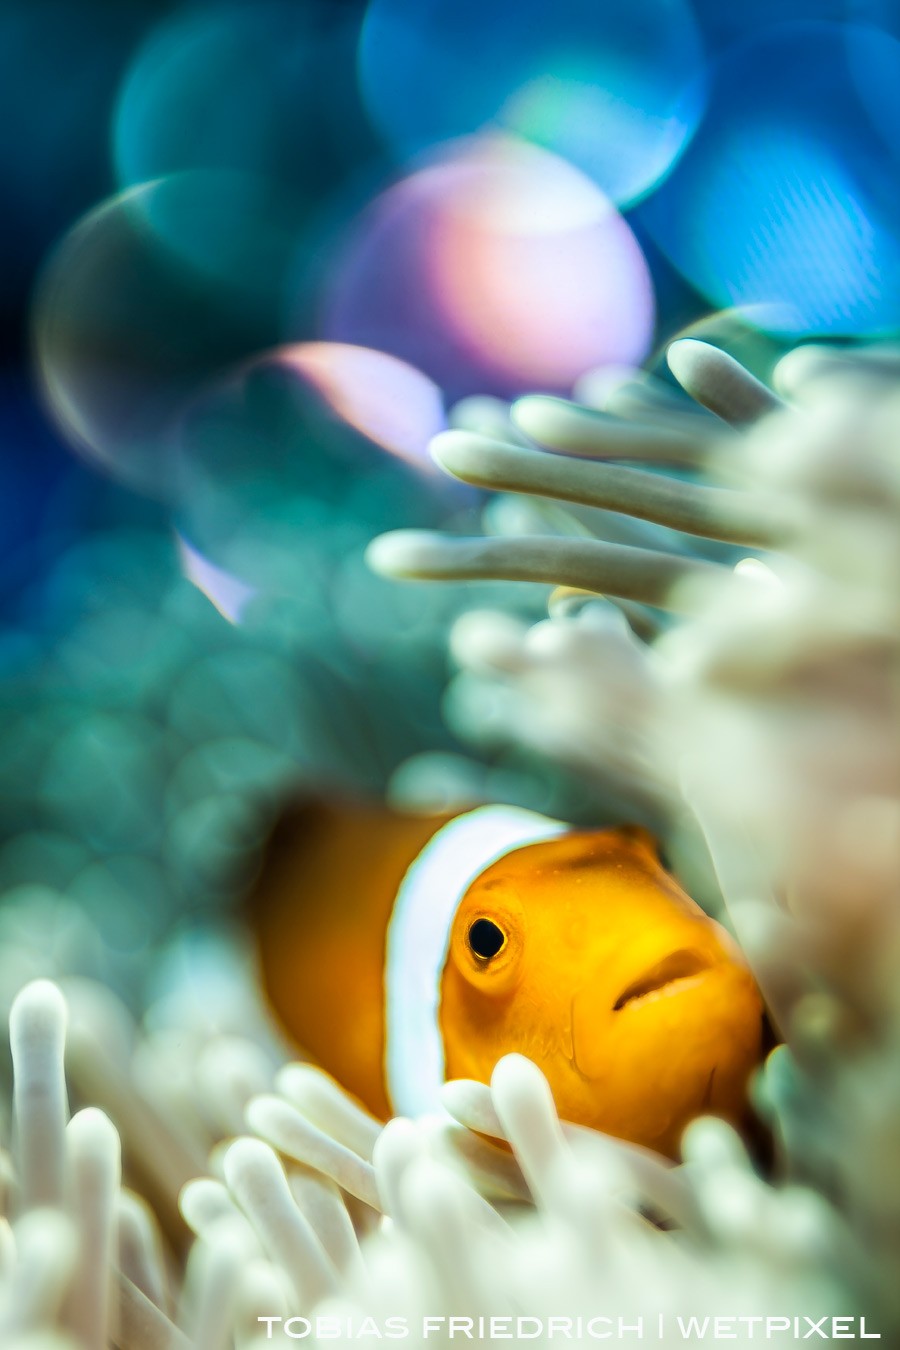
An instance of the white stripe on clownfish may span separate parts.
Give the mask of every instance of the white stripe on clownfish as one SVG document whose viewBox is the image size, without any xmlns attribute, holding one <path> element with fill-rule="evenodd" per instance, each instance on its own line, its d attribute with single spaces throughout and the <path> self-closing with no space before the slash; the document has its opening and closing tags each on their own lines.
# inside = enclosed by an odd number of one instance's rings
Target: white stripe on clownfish
<svg viewBox="0 0 900 1350">
<path fill-rule="evenodd" d="M 441 976 L 447 957 L 452 922 L 458 906 L 469 886 L 482 871 L 514 849 L 553 839 L 571 827 L 524 808 L 490 805 L 475 809 L 451 820 L 435 833 L 406 872 L 399 889 L 388 928 L 385 968 L 386 1049 L 385 1064 L 388 1093 L 394 1112 L 412 1117 L 441 1110 L 439 1091 L 444 1081 L 444 1052 L 438 1018 Z"/>
</svg>

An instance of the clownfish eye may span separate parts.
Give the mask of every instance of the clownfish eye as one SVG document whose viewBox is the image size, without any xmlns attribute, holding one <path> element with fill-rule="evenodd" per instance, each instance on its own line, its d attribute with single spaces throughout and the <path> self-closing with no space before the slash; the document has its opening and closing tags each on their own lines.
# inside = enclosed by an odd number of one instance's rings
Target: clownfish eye
<svg viewBox="0 0 900 1350">
<path fill-rule="evenodd" d="M 475 956 L 483 960 L 490 960 L 500 952 L 506 943 L 506 936 L 502 929 L 494 922 L 485 918 L 476 919 L 469 928 L 467 935 L 469 947 Z"/>
</svg>

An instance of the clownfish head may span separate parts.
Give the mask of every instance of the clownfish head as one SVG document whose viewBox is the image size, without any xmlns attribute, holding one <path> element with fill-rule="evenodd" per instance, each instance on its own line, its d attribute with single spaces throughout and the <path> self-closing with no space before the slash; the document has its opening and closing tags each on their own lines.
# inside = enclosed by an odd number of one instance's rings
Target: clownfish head
<svg viewBox="0 0 900 1350">
<path fill-rule="evenodd" d="M 650 834 L 635 826 L 584 833 L 514 808 L 491 807 L 471 812 L 440 830 L 406 875 L 392 921 L 394 944 L 388 943 L 388 1072 L 394 1104 L 412 1114 L 434 1106 L 437 1085 L 446 1078 L 467 1077 L 487 1082 L 498 1059 L 514 1050 L 531 1058 L 545 1072 L 561 1116 L 671 1154 L 687 1121 L 704 1111 L 737 1118 L 743 1109 L 747 1077 L 760 1056 L 762 1005 L 754 982 L 733 941 L 683 891 L 659 863 Z M 438 896 L 442 884 L 457 892 L 442 914 Z"/>
<path fill-rule="evenodd" d="M 257 916 L 264 982 L 278 1014 L 299 1043 L 380 1116 L 440 1111 L 440 1087 L 449 1078 L 466 1077 L 488 1082 L 497 1060 L 511 1051 L 530 1056 L 547 1077 L 561 1117 L 673 1155 L 685 1124 L 705 1111 L 737 1120 L 744 1110 L 747 1078 L 760 1057 L 761 998 L 734 942 L 683 891 L 659 862 L 651 835 L 635 826 L 581 832 L 522 808 L 487 805 L 438 823 L 398 817 L 378 808 L 319 812 L 297 858 L 295 845 L 270 872 Z"/>
</svg>

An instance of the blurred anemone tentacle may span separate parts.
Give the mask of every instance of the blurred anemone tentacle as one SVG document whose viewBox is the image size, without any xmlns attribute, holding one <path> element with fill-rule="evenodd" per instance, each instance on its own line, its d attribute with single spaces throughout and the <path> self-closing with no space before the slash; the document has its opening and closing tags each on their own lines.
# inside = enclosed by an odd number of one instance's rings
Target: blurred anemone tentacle
<svg viewBox="0 0 900 1350">
<path fill-rule="evenodd" d="M 446 432 L 431 441 L 432 455 L 440 466 L 454 476 L 477 486 L 543 495 L 624 513 L 691 533 L 754 547 L 774 547 L 784 539 L 785 529 L 765 511 L 757 509 L 745 493 L 729 489 L 701 486 L 619 467 L 547 455 L 460 432 Z"/>
<path fill-rule="evenodd" d="M 619 596 L 652 605 L 665 605 L 679 580 L 713 578 L 719 570 L 716 565 L 693 559 L 590 539 L 568 539 L 539 536 L 516 538 L 455 538 L 423 531 L 398 531 L 378 537 L 370 546 L 366 557 L 374 569 L 385 576 L 448 580 L 499 579 L 560 584 Z"/>
</svg>

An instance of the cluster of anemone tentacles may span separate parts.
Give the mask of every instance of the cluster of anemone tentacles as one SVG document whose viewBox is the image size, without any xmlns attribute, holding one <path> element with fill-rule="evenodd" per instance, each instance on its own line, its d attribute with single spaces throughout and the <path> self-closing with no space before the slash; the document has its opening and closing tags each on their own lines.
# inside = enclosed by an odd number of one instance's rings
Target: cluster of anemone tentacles
<svg viewBox="0 0 900 1350">
<path fill-rule="evenodd" d="M 79 984 L 66 992 L 72 1012 L 66 1050 L 65 1005 L 56 986 L 40 981 L 21 992 L 11 1011 L 14 1122 L 0 1263 L 0 1320 L 6 1345 L 154 1350 L 164 1346 L 243 1347 L 268 1344 L 266 1318 L 309 1317 L 309 1343 L 358 1343 L 360 1328 L 400 1315 L 415 1331 L 423 1316 L 502 1316 L 646 1318 L 645 1338 L 689 1344 L 708 1317 L 723 1316 L 739 1342 L 759 1338 L 759 1320 L 861 1316 L 887 1339 L 900 1331 L 894 1274 L 900 1254 L 900 730 L 900 358 L 890 350 L 798 349 L 776 369 L 777 396 L 715 348 L 687 341 L 671 349 L 672 370 L 700 408 L 643 378 L 614 389 L 603 412 L 532 397 L 507 410 L 470 404 L 433 449 L 441 465 L 464 480 L 535 497 L 530 531 L 470 540 L 403 534 L 376 540 L 370 558 L 392 576 L 521 578 L 556 584 L 548 621 L 526 629 L 502 614 L 467 614 L 452 638 L 462 669 L 449 703 L 475 733 L 487 701 L 505 732 L 620 788 L 664 822 L 675 861 L 701 879 L 711 858 L 707 894 L 736 932 L 762 987 L 779 1044 L 759 1076 L 754 1097 L 772 1138 L 771 1158 L 754 1164 L 739 1136 L 721 1121 L 697 1121 L 686 1134 L 680 1166 L 558 1120 L 538 1070 L 517 1056 L 500 1062 L 490 1086 L 458 1082 L 445 1088 L 446 1118 L 377 1125 L 316 1069 L 286 1063 L 245 990 L 240 1037 L 188 1016 L 136 1029 L 110 997 Z M 338 1320 L 339 1335 L 316 1337 L 315 1315 Z M 86 1108 L 67 1120 L 66 1080 Z M 650 470 L 605 461 L 646 460 Z"/>
</svg>

